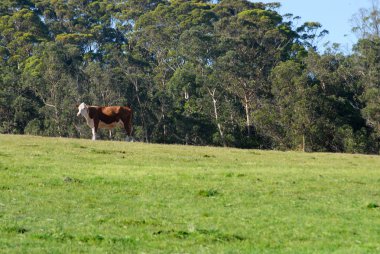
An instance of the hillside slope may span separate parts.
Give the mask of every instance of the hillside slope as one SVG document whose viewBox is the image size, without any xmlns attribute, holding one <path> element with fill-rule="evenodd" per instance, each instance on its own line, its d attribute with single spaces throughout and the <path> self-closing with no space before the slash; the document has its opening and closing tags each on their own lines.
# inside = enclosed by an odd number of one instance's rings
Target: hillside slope
<svg viewBox="0 0 380 254">
<path fill-rule="evenodd" d="M 163 253 L 256 253 L 332 252 L 347 253 L 380 252 L 380 244 L 380 156 L 337 154 L 317 154 L 204 147 L 179 146 L 53 138 L 26 136 L 0 135 L 0 249 L 10 253 L 79 253 L 130 252 Z"/>
</svg>

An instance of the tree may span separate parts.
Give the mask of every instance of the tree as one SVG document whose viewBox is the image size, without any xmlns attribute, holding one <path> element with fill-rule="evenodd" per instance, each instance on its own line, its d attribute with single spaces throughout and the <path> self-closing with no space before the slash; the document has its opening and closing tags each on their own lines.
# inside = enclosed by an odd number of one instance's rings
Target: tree
<svg viewBox="0 0 380 254">
<path fill-rule="evenodd" d="M 372 147 L 378 151 L 379 151 L 380 131 L 380 71 L 380 60 L 379 56 L 380 44 L 380 8 L 378 0 L 371 0 L 372 6 L 368 9 L 360 9 L 358 13 L 353 18 L 355 25 L 353 29 L 359 36 L 359 41 L 354 47 L 354 54 L 357 65 L 356 66 L 361 76 L 360 81 L 363 90 L 360 98 L 363 105 L 362 110 L 362 114 L 366 121 L 368 126 L 373 129 L 377 144 Z"/>
<path fill-rule="evenodd" d="M 298 27 L 295 22 L 299 17 L 289 14 L 282 16 L 277 12 L 280 3 L 263 3 L 244 0 L 126 0 L 23 0 L 17 1 L 5 0 L 0 2 L 0 132 L 58 136 L 79 137 L 89 135 L 89 131 L 75 115 L 75 104 L 84 101 L 91 104 L 131 104 L 134 111 L 134 134 L 140 141 L 153 142 L 232 146 L 250 148 L 298 149 L 308 151 L 379 152 L 380 125 L 379 106 L 380 87 L 378 5 L 374 0 L 371 9 L 359 11 L 355 29 L 361 37 L 352 55 L 341 55 L 337 47 L 318 54 L 318 40 L 328 32 L 317 22 L 307 22 Z"/>
<path fill-rule="evenodd" d="M 371 6 L 369 9 L 362 8 L 352 17 L 353 29 L 352 29 L 361 39 L 365 39 L 380 38 L 380 4 L 378 0 L 370 0 Z"/>
<path fill-rule="evenodd" d="M 36 53 L 34 57 L 29 58 L 25 65 L 23 72 L 24 85 L 33 92 L 44 105 L 40 110 L 44 122 L 45 134 L 53 136 L 64 136 L 73 135 L 73 131 L 69 129 L 74 127 L 72 110 L 75 110 L 75 105 L 80 99 L 79 93 L 80 89 L 80 78 L 81 71 L 78 67 L 81 60 L 80 52 L 76 46 L 65 46 L 59 43 L 48 43 L 42 45 Z"/>
<path fill-rule="evenodd" d="M 303 65 L 292 60 L 278 64 L 274 69 L 271 75 L 273 99 L 272 102 L 264 106 L 257 118 L 257 122 L 262 124 L 259 128 L 260 131 L 264 132 L 272 138 L 276 147 L 283 149 L 298 149 L 304 151 L 306 150 L 306 141 L 310 134 L 312 125 L 314 120 L 313 107 L 310 98 L 314 96 L 314 90 L 312 86 L 309 86 L 307 74 Z"/>
<path fill-rule="evenodd" d="M 255 9 L 256 6 L 245 3 L 253 9 L 244 10 L 233 15 L 224 17 L 218 22 L 217 26 L 219 33 L 220 48 L 225 49 L 217 61 L 217 65 L 221 73 L 224 73 L 224 80 L 228 82 L 227 89 L 239 99 L 244 108 L 246 132 L 249 138 L 252 134 L 252 115 L 261 105 L 262 99 L 266 97 L 270 90 L 268 79 L 271 69 L 282 60 L 285 60 L 292 44 L 294 38 L 294 34 L 286 23 L 282 23 L 282 17 L 276 12 L 271 10 L 259 9 Z M 235 10 L 239 10 L 239 5 L 242 2 L 238 2 Z"/>
<path fill-rule="evenodd" d="M 3 10 L 4 15 L 0 15 L 0 57 L 9 64 L 15 66 L 19 69 L 21 68 L 20 64 L 28 57 L 32 55 L 33 47 L 36 43 L 42 42 L 48 40 L 48 33 L 47 28 L 38 16 L 38 12 L 33 9 L 33 5 L 28 2 L 28 5 L 21 4 L 17 5 L 9 3 Z"/>
<path fill-rule="evenodd" d="M 46 26 L 39 17 L 39 13 L 36 9 L 32 1 L 2 1 L 0 5 L 0 102 L 0 109 L 1 115 L 0 128 L 1 132 L 12 133 L 24 133 L 24 129 L 30 120 L 38 117 L 38 110 L 40 102 L 36 96 L 24 85 L 20 77 L 26 60 L 33 56 L 33 50 L 34 46 L 48 40 L 48 31 Z"/>
<path fill-rule="evenodd" d="M 361 151 L 366 150 L 362 147 L 362 144 L 356 145 L 356 135 L 361 135 L 366 132 L 365 127 L 365 122 L 360 111 L 363 106 L 359 98 L 362 91 L 362 87 L 359 82 L 360 78 L 359 74 L 353 66 L 355 62 L 353 58 L 345 56 L 341 54 L 333 54 L 327 53 L 323 55 L 319 55 L 314 52 L 307 59 L 307 66 L 308 74 L 312 82 L 317 89 L 314 97 L 318 98 L 318 102 L 315 106 L 318 113 L 313 135 L 312 136 L 315 151 L 323 148 L 332 151 L 340 152 L 350 150 L 350 152 Z M 349 149 L 348 146 L 349 142 L 353 143 Z"/>
</svg>

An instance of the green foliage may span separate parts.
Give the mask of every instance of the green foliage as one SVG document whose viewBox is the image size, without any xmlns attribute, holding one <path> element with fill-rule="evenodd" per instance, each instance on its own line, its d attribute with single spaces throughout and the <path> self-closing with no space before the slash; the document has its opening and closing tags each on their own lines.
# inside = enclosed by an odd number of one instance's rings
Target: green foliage
<svg viewBox="0 0 380 254">
<path fill-rule="evenodd" d="M 376 25 L 376 13 L 365 12 L 359 27 L 364 35 L 351 55 L 342 55 L 337 46 L 317 54 L 318 41 L 327 33 L 319 22 L 307 22 L 297 27 L 296 18 L 290 14 L 282 16 L 277 12 L 279 3 L 266 4 L 244 0 L 207 1 L 203 0 L 143 0 L 113 1 L 105 0 L 36 0 L 16 1 L 4 0 L 0 4 L 0 132 L 69 137 L 89 137 L 90 133 L 83 120 L 76 117 L 76 104 L 81 103 L 108 105 L 125 105 L 130 103 L 134 111 L 134 135 L 139 141 L 154 142 L 291 150 L 378 153 L 380 149 L 378 139 L 380 135 L 379 36 L 369 34 Z M 117 133 L 116 139 L 121 139 L 123 134 Z"/>
<path fill-rule="evenodd" d="M 380 207 L 377 203 L 370 203 L 366 206 L 371 209 L 378 208 Z"/>
<path fill-rule="evenodd" d="M 25 134 L 32 135 L 43 135 L 43 126 L 40 120 L 38 119 L 33 119 L 27 124 L 24 130 Z"/>
<path fill-rule="evenodd" d="M 379 76 L 380 64 L 378 52 L 380 48 L 380 38 L 376 38 L 370 39 L 363 39 L 358 42 L 355 49 L 357 53 L 357 60 L 359 61 L 358 70 L 362 73 L 361 84 L 363 88 L 363 92 L 361 96 L 361 100 L 364 105 L 362 108 L 362 112 L 363 116 L 366 120 L 368 125 L 378 134 L 380 134 L 380 116 L 379 112 L 380 108 L 379 100 L 380 92 L 380 74 Z"/>
</svg>

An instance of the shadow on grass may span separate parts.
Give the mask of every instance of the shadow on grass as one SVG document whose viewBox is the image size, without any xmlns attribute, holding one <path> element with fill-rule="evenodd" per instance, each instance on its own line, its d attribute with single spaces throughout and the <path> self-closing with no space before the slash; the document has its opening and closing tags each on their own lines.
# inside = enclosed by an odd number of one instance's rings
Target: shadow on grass
<svg viewBox="0 0 380 254">
<path fill-rule="evenodd" d="M 246 240 L 246 238 L 242 236 L 235 234 L 230 234 L 221 232 L 218 230 L 196 229 L 192 232 L 180 230 L 176 231 L 177 230 L 160 230 L 158 231 L 153 233 L 154 236 L 168 236 L 180 239 L 199 238 L 204 240 L 208 242 L 225 242 L 242 241 Z"/>
</svg>

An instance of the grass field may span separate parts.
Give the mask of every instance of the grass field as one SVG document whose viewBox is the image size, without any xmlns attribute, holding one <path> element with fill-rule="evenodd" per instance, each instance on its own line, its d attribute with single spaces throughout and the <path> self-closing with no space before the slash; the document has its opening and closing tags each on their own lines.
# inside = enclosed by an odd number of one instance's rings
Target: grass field
<svg viewBox="0 0 380 254">
<path fill-rule="evenodd" d="M 149 144 L 34 137 L 29 136 L 0 135 L 0 253 L 333 253 L 380 253 L 380 157 L 363 155 L 285 152 Z"/>
</svg>

